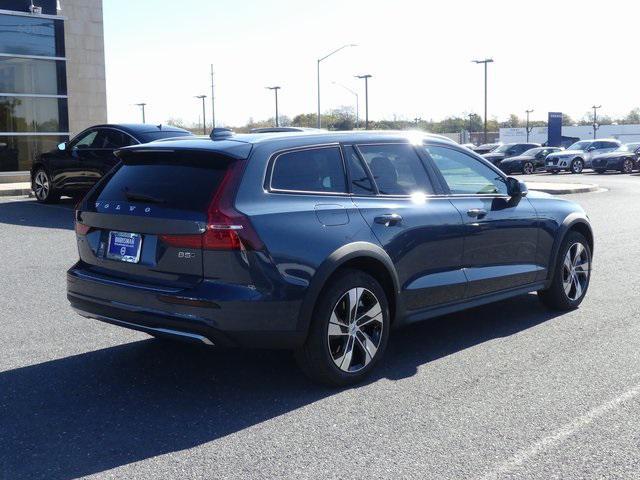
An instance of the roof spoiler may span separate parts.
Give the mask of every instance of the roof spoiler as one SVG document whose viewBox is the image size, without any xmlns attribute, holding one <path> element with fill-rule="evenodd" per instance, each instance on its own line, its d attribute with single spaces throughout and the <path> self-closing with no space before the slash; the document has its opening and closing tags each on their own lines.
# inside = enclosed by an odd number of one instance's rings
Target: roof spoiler
<svg viewBox="0 0 640 480">
<path fill-rule="evenodd" d="M 233 130 L 232 130 L 228 128 L 213 128 L 210 135 L 210 138 L 215 141 L 216 140 L 223 140 L 233 136 L 234 134 Z"/>
</svg>

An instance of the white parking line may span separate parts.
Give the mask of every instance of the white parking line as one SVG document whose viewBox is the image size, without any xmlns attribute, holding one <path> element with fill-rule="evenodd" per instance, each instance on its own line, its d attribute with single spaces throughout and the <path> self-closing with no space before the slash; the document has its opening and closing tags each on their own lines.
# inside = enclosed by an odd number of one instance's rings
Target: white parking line
<svg viewBox="0 0 640 480">
<path fill-rule="evenodd" d="M 521 466 L 531 458 L 561 443 L 581 429 L 587 426 L 608 412 L 618 409 L 622 403 L 626 402 L 640 395 L 640 385 L 637 385 L 616 398 L 591 410 L 548 436 L 543 438 L 529 447 L 522 450 L 483 476 L 483 480 L 499 479 L 504 474 L 516 468 Z"/>
</svg>

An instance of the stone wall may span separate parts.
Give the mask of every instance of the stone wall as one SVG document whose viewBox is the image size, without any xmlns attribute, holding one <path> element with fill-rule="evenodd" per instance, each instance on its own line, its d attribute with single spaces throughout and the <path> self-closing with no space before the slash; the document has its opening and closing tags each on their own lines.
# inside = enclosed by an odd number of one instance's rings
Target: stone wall
<svg viewBox="0 0 640 480">
<path fill-rule="evenodd" d="M 107 122 L 106 85 L 102 0 L 61 0 L 60 5 L 62 9 L 59 14 L 67 18 L 65 22 L 65 40 L 67 63 L 67 80 L 69 100 L 69 114 L 70 132 L 72 136 L 90 126 Z"/>
</svg>

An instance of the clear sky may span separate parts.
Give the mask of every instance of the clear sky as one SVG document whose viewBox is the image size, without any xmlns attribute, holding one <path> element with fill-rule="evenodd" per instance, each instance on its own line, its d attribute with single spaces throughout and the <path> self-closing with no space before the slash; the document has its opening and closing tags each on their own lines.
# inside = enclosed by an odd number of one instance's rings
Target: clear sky
<svg viewBox="0 0 640 480">
<path fill-rule="evenodd" d="M 470 61 L 475 58 L 493 57 L 496 63 L 489 65 L 489 117 L 504 119 L 512 112 L 523 117 L 525 109 L 535 109 L 531 119 L 546 119 L 547 111 L 561 111 L 580 119 L 594 103 L 602 105 L 601 114 L 619 117 L 640 104 L 638 56 L 640 44 L 636 22 L 640 15 L 640 3 L 628 0 L 591 1 L 557 0 L 518 1 L 336 0 L 309 1 L 305 0 L 104 0 L 104 10 L 109 120 L 113 122 L 140 121 L 138 102 L 148 102 L 148 121 L 159 123 L 173 117 L 196 123 L 202 107 L 194 95 L 210 93 L 210 64 L 215 64 L 217 124 L 236 125 L 273 116 L 273 94 L 264 86 L 280 85 L 280 113 L 286 115 L 316 111 L 316 59 L 346 43 L 357 43 L 358 47 L 345 49 L 322 63 L 322 110 L 355 104 L 355 97 L 331 82 L 338 82 L 360 92 L 362 113 L 364 109 L 364 84 L 352 75 L 370 73 L 370 118 L 439 119 L 483 110 L 483 69 Z"/>
</svg>

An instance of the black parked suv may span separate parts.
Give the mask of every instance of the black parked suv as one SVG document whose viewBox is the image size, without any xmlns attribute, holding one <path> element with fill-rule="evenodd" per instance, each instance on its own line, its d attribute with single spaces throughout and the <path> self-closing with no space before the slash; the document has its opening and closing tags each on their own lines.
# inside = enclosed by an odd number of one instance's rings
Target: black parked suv
<svg viewBox="0 0 640 480">
<path fill-rule="evenodd" d="M 524 152 L 533 148 L 540 147 L 540 144 L 532 143 L 510 143 L 501 145 L 497 148 L 489 153 L 484 154 L 483 157 L 496 166 L 499 166 L 503 160 L 523 154 Z"/>
<path fill-rule="evenodd" d="M 236 135 L 223 132 L 210 139 L 160 142 L 121 149 L 116 155 L 122 160 L 79 204 L 75 213 L 79 260 L 67 273 L 68 300 L 81 315 L 159 336 L 180 338 L 217 346 L 275 347 L 293 349 L 301 366 L 311 378 L 332 385 L 352 384 L 367 375 L 383 357 L 390 329 L 443 314 L 535 291 L 548 307 L 566 310 L 580 305 L 589 285 L 594 236 L 584 211 L 574 203 L 527 190 L 525 185 L 503 174 L 486 160 L 442 137 L 392 132 L 359 132 L 276 133 Z"/>
<path fill-rule="evenodd" d="M 69 142 L 61 143 L 56 150 L 39 155 L 33 164 L 31 171 L 32 189 L 38 202 L 47 203 L 56 203 L 62 195 L 78 197 L 85 193 L 119 161 L 113 152 L 123 147 L 151 142 L 155 140 L 193 135 L 188 131 L 180 128 L 159 125 L 137 124 L 96 125 L 83 131 Z"/>
</svg>

